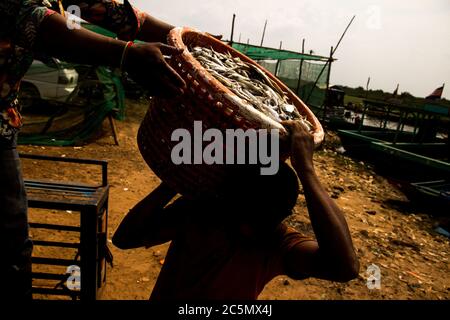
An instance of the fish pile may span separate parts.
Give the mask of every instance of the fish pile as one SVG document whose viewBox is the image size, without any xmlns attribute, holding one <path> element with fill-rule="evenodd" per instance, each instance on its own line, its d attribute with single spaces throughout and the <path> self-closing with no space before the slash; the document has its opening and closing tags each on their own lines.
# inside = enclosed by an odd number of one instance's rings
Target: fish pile
<svg viewBox="0 0 450 320">
<path fill-rule="evenodd" d="M 313 125 L 304 117 L 300 114 L 295 106 L 291 104 L 285 92 L 261 70 L 252 64 L 244 62 L 239 57 L 234 57 L 228 52 L 225 54 L 214 51 L 212 48 L 200 47 L 197 46 L 190 49 L 191 54 L 208 72 L 240 98 L 246 101 L 258 110 L 262 112 L 274 120 L 278 122 L 286 120 L 299 120 L 305 123 L 311 131 Z"/>
</svg>

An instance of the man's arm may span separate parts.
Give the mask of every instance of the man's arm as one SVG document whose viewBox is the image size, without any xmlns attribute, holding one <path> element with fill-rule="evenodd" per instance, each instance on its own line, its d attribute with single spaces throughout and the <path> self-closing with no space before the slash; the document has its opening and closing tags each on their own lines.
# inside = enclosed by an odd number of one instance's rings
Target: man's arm
<svg viewBox="0 0 450 320">
<path fill-rule="evenodd" d="M 291 162 L 299 177 L 303 186 L 304 192 L 313 229 L 316 236 L 317 242 L 312 241 L 304 242 L 287 253 L 286 262 L 287 269 L 298 275 L 320 278 L 335 281 L 349 281 L 357 276 L 359 272 L 359 263 L 353 247 L 351 236 L 345 218 L 336 204 L 329 196 L 319 180 L 314 169 L 313 160 L 314 145 L 313 138 L 300 123 L 290 121 L 283 124 L 291 131 L 292 147 Z"/>
<path fill-rule="evenodd" d="M 129 249 L 142 247 L 144 246 L 149 247 L 165 243 L 173 239 L 176 230 L 173 212 L 168 212 L 164 208 L 177 193 L 163 183 L 134 207 L 123 220 L 113 236 L 113 244 L 121 249 Z"/>
</svg>

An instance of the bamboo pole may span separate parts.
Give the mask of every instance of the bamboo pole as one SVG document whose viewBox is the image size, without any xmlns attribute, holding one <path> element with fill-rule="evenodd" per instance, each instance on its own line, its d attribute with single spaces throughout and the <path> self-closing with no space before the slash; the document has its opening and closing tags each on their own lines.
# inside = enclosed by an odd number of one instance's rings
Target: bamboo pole
<svg viewBox="0 0 450 320">
<path fill-rule="evenodd" d="M 365 101 L 364 104 L 363 113 L 360 121 L 361 121 L 358 128 L 358 132 L 360 133 L 362 131 L 363 127 L 367 112 L 369 108 L 367 101 Z"/>
<path fill-rule="evenodd" d="M 321 120 L 325 121 L 326 117 L 326 113 L 329 101 L 329 84 L 331 72 L 331 62 L 328 68 L 326 84 L 326 93 L 324 106 L 323 113 L 323 119 Z M 330 52 L 329 62 L 333 60 L 333 51 L 334 53 L 333 46 L 332 45 Z"/>
<path fill-rule="evenodd" d="M 277 76 L 278 71 L 280 63 L 280 60 L 277 60 L 276 66 L 275 69 L 275 74 L 273 75 Z M 279 51 L 280 50 L 282 50 L 282 43 L 284 42 L 280 41 Z"/>
<path fill-rule="evenodd" d="M 263 31 L 263 33 L 260 46 L 262 47 L 263 45 L 264 40 L 267 26 L 268 20 L 266 20 L 265 23 Z"/>
<path fill-rule="evenodd" d="M 328 60 L 323 67 L 312 88 L 305 102 L 307 105 L 308 103 L 314 89 L 323 73 L 328 64 L 332 64 L 332 60 Z M 343 39 L 353 22 L 356 17 L 356 15 L 354 15 L 347 26 L 340 38 L 335 48 L 334 47 L 333 55 L 333 57 Z"/>
<path fill-rule="evenodd" d="M 300 61 L 300 64 L 299 75 L 297 84 L 296 93 L 299 97 L 300 96 L 299 92 L 301 83 L 302 71 L 304 61 L 303 57 Z M 305 47 L 305 38 L 303 38 L 302 41 L 302 55 L 304 55 Z"/>
<path fill-rule="evenodd" d="M 230 47 L 233 43 L 234 34 L 235 24 L 236 14 L 233 14 L 232 22 L 232 26 L 230 40 Z"/>
<path fill-rule="evenodd" d="M 326 82 L 327 89 L 328 91 L 329 87 L 331 74 L 331 64 L 330 64 L 328 69 L 327 78 L 327 84 Z M 330 52 L 330 60 L 333 60 L 333 55 L 334 49 L 333 51 L 333 47 L 332 45 Z"/>
<path fill-rule="evenodd" d="M 371 77 L 369 77 L 366 85 L 366 99 L 368 99 L 369 86 L 371 81 Z"/>
</svg>

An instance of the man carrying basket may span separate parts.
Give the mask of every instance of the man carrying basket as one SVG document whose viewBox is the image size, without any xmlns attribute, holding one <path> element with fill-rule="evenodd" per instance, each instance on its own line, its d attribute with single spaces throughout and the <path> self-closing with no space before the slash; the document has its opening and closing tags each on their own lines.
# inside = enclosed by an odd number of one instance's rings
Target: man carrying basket
<svg viewBox="0 0 450 320">
<path fill-rule="evenodd" d="M 291 162 L 295 172 L 287 164 L 283 164 L 275 176 L 263 176 L 253 168 L 236 169 L 221 193 L 216 197 L 189 200 L 182 197 L 170 205 L 166 206 L 177 193 L 163 183 L 132 209 L 124 219 L 113 237 L 113 244 L 122 249 L 155 246 L 172 241 L 159 277 L 151 296 L 151 300 L 255 300 L 262 291 L 265 285 L 275 277 L 284 274 L 299 280 L 311 277 L 346 283 L 358 276 L 359 263 L 354 250 L 350 233 L 344 216 L 322 186 L 315 172 L 313 162 L 314 143 L 313 136 L 298 122 L 291 121 L 282 123 L 291 133 Z M 282 222 L 291 212 L 296 203 L 299 189 L 298 177 L 302 183 L 315 238 L 305 237 Z"/>
</svg>

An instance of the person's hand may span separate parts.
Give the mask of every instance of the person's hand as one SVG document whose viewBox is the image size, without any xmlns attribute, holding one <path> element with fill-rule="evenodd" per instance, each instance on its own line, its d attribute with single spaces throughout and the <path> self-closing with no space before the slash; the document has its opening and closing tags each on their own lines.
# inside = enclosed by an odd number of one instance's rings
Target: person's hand
<svg viewBox="0 0 450 320">
<path fill-rule="evenodd" d="M 291 146 L 291 162 L 296 171 L 302 171 L 308 169 L 313 171 L 313 155 L 315 146 L 314 141 L 314 137 L 308 130 L 304 124 L 299 121 L 283 121 L 282 123 L 286 129 L 290 132 Z"/>
<path fill-rule="evenodd" d="M 184 51 L 162 43 L 146 43 L 144 44 L 135 44 L 129 48 L 124 63 L 124 68 L 131 78 L 149 90 L 150 94 L 157 96 L 168 97 L 177 96 L 183 94 L 186 87 L 184 80 L 181 77 L 167 62 L 164 56 L 172 56 L 180 54 Z"/>
</svg>

